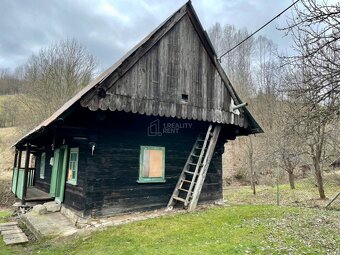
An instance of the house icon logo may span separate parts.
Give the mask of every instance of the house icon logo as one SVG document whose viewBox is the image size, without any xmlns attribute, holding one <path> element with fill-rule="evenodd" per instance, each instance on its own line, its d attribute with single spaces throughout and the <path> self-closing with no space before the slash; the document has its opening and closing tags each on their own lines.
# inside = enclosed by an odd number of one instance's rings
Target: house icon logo
<svg viewBox="0 0 340 255">
<path fill-rule="evenodd" d="M 162 132 L 160 132 L 160 123 L 158 119 L 154 121 L 153 121 L 149 124 L 147 132 L 148 134 L 148 136 L 162 136 Z"/>
</svg>

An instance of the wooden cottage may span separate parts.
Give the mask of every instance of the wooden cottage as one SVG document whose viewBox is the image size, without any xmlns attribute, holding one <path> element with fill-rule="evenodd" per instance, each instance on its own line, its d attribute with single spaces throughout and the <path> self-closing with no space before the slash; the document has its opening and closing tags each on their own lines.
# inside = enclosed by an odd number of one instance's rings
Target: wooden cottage
<svg viewBox="0 0 340 255">
<path fill-rule="evenodd" d="M 190 2 L 188 2 L 172 15 L 122 58 L 77 94 L 50 117 L 26 135 L 15 144 L 15 155 L 12 185 L 12 191 L 23 203 L 30 201 L 54 200 L 80 217 L 107 215 L 137 210 L 147 210 L 153 208 L 171 208 L 177 205 L 193 210 L 198 202 L 208 202 L 222 199 L 222 155 L 225 143 L 238 137 L 263 132 L 237 95 L 221 66 L 209 39 L 200 22 Z M 32 154 L 36 160 L 32 165 Z"/>
</svg>

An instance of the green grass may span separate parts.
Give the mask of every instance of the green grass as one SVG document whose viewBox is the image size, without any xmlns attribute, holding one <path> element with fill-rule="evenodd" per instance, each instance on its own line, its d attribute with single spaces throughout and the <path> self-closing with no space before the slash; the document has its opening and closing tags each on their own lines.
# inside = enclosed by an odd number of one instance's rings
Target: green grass
<svg viewBox="0 0 340 255">
<path fill-rule="evenodd" d="M 10 212 L 8 211 L 0 211 L 0 223 L 2 223 L 7 222 L 10 215 Z"/>
<path fill-rule="evenodd" d="M 256 254 L 302 254 L 323 254 L 329 251 L 334 252 L 340 244 L 339 212 L 314 209 L 305 209 L 294 207 L 256 206 L 231 206 L 210 209 L 193 213 L 169 216 L 132 223 L 117 227 L 112 227 L 102 231 L 95 232 L 87 236 L 82 236 L 72 239 L 55 241 L 51 240 L 21 245 L 11 248 L 6 247 L 5 253 L 1 253 L 2 246 L 0 241 L 0 254 L 116 254 Z"/>
<path fill-rule="evenodd" d="M 301 180 L 297 180 L 295 184 L 296 187 L 293 191 L 288 184 L 283 184 L 279 185 L 279 199 L 280 205 L 316 207 L 325 207 L 330 200 L 340 191 L 340 173 L 338 170 L 337 172 L 325 173 L 324 178 L 324 187 L 327 198 L 326 200 L 320 200 L 319 197 L 318 189 L 314 184 L 315 182 L 313 177 Z M 248 186 L 229 186 L 224 189 L 224 197 L 230 205 L 275 205 L 277 202 L 277 187 L 275 186 L 258 185 L 256 188 L 256 195 L 254 196 L 250 187 Z M 340 204 L 337 203 L 338 209 L 340 209 Z"/>
</svg>

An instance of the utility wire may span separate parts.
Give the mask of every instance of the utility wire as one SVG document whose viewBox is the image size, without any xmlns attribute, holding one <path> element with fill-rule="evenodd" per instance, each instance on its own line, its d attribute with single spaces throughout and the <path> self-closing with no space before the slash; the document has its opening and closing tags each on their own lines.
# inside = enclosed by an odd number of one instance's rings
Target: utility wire
<svg viewBox="0 0 340 255">
<path fill-rule="evenodd" d="M 258 29 L 250 35 L 243 40 L 227 51 L 221 55 L 218 59 L 221 63 L 221 58 L 225 56 L 225 55 L 229 53 L 236 48 L 246 41 L 254 35 L 265 27 L 277 18 L 281 16 L 281 15 L 292 7 L 298 2 L 301 0 L 297 0 L 273 18 Z"/>
</svg>

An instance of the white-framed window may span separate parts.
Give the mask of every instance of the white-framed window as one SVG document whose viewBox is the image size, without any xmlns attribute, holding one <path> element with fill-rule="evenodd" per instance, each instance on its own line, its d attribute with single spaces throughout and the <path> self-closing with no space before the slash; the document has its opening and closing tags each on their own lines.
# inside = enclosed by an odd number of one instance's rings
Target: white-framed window
<svg viewBox="0 0 340 255">
<path fill-rule="evenodd" d="M 139 178 L 137 182 L 142 183 L 148 183 L 165 182 L 165 147 L 145 146 L 141 146 L 140 153 L 140 161 L 139 174 Z"/>
<path fill-rule="evenodd" d="M 69 156 L 68 173 L 67 179 L 67 183 L 74 185 L 78 184 L 77 183 L 78 168 L 79 152 L 79 148 L 70 148 Z"/>
</svg>

